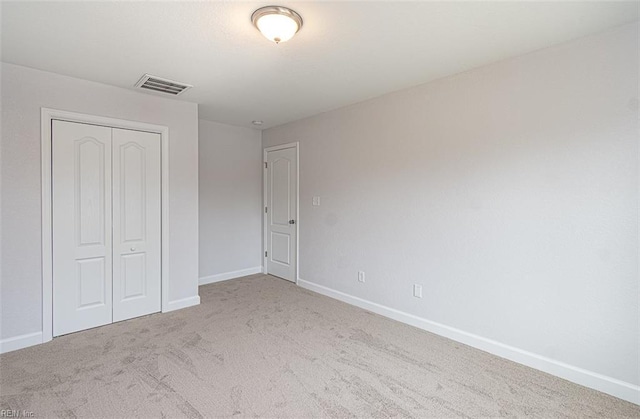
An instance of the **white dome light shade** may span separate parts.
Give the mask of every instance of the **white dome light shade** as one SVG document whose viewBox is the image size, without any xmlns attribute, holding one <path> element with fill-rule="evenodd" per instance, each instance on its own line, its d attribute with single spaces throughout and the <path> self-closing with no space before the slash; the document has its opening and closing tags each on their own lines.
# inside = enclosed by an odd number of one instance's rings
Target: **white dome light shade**
<svg viewBox="0 0 640 419">
<path fill-rule="evenodd" d="M 265 37 L 271 41 L 277 43 L 284 42 L 292 38 L 299 30 L 302 26 L 302 19 L 299 14 L 292 10 L 281 6 L 270 6 L 257 9 L 252 16 L 252 22 Z"/>
<path fill-rule="evenodd" d="M 297 23 L 287 16 L 274 14 L 266 15 L 259 18 L 256 24 L 258 28 L 266 38 L 274 42 L 278 43 L 287 41 L 294 36 L 298 29 Z"/>
</svg>

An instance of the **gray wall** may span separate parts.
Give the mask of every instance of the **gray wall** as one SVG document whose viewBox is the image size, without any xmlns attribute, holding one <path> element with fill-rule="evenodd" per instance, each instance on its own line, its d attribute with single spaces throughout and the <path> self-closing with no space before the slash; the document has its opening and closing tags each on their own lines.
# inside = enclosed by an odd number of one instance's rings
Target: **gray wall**
<svg viewBox="0 0 640 419">
<path fill-rule="evenodd" d="M 262 151 L 260 131 L 201 120 L 199 124 L 199 207 L 200 277 L 204 278 L 236 271 L 260 267 L 262 263 L 261 253 L 262 243 L 261 225 L 262 221 Z"/>
<path fill-rule="evenodd" d="M 639 383 L 638 185 L 638 26 L 634 24 L 416 87 L 264 131 L 263 147 L 300 141 L 300 278 L 314 283 L 625 382 Z M 412 297 L 413 283 L 424 285 L 424 299 Z M 359 269 L 367 274 L 364 285 L 356 280 Z M 322 206 L 312 207 L 312 196 L 320 195 Z"/>
<path fill-rule="evenodd" d="M 2 106 L 1 177 L 2 216 L 0 299 L 0 340 L 42 330 L 41 271 L 41 237 L 40 108 L 45 107 L 169 126 L 170 132 L 169 182 L 170 248 L 169 274 L 170 278 L 169 300 L 173 301 L 198 295 L 198 120 L 196 104 L 162 98 L 101 84 L 3 63 L 1 69 Z"/>
</svg>

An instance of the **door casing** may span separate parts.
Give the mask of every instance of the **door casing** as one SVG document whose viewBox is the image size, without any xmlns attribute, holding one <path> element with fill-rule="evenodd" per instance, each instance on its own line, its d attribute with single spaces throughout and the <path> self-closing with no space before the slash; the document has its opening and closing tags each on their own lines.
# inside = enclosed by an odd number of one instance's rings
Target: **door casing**
<svg viewBox="0 0 640 419">
<path fill-rule="evenodd" d="M 41 186 L 42 232 L 42 344 L 53 339 L 53 270 L 52 215 L 52 121 L 57 120 L 148 132 L 160 134 L 161 140 L 161 306 L 162 312 L 170 311 L 169 306 L 169 211 L 169 171 L 169 128 L 165 126 L 98 116 L 42 107 L 41 112 Z"/>
<path fill-rule="evenodd" d="M 300 261 L 299 256 L 299 234 L 300 216 L 299 191 L 300 187 L 299 174 L 299 168 L 300 164 L 299 159 L 299 142 L 293 142 L 270 147 L 263 149 L 263 254 L 263 273 L 268 274 L 268 270 L 267 257 L 265 256 L 265 252 L 268 247 L 268 222 L 267 215 L 264 210 L 268 202 L 267 180 L 268 172 L 264 165 L 267 161 L 267 154 L 268 152 L 291 148 L 295 148 L 296 158 L 296 165 L 295 169 L 296 175 L 296 221 L 295 225 L 296 233 L 295 251 L 296 255 L 295 278 L 295 283 L 298 284 L 299 278 L 299 265 Z"/>
</svg>

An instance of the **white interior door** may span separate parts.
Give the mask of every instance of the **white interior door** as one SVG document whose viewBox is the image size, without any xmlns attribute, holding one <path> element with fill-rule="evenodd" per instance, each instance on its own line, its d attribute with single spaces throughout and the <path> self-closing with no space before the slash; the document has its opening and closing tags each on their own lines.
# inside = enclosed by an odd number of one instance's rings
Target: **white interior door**
<svg viewBox="0 0 640 419">
<path fill-rule="evenodd" d="M 159 134 L 121 129 L 113 129 L 113 302 L 113 322 L 161 311 L 161 181 L 160 152 L 161 142 Z"/>
<path fill-rule="evenodd" d="M 53 286 L 53 335 L 57 336 L 160 311 L 161 307 L 161 140 L 158 134 L 53 120 L 52 133 Z"/>
<path fill-rule="evenodd" d="M 267 218 L 267 250 L 267 273 L 295 282 L 296 278 L 297 248 L 297 230 L 296 226 L 297 220 L 297 150 L 293 147 L 267 152 Z"/>
<path fill-rule="evenodd" d="M 112 251 L 111 234 L 112 228 L 111 203 L 111 128 L 59 121 L 53 121 L 52 132 L 52 155 L 53 269 L 53 332 L 55 336 L 106 324 L 112 323 Z"/>
</svg>

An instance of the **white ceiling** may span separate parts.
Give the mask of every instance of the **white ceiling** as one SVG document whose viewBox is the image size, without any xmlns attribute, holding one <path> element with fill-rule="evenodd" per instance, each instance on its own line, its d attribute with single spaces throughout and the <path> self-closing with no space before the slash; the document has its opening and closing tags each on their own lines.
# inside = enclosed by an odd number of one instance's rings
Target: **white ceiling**
<svg viewBox="0 0 640 419">
<path fill-rule="evenodd" d="M 195 85 L 178 99 L 200 103 L 200 118 L 249 127 L 252 120 L 264 120 L 263 129 L 511 57 L 519 55 L 638 19 L 639 2 L 391 2 L 302 2 L 286 1 L 274 3 L 294 8 L 304 19 L 304 27 L 291 41 L 278 45 L 269 42 L 251 25 L 250 16 L 255 9 L 273 3 L 269 0 L 260 2 L 2 2 L 2 61 L 128 88 L 131 88 L 145 72 Z"/>
</svg>

